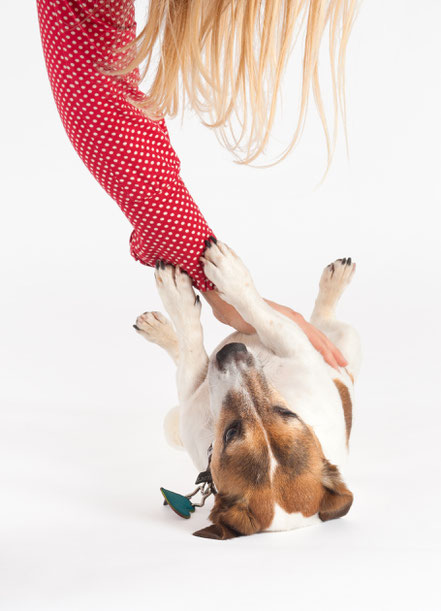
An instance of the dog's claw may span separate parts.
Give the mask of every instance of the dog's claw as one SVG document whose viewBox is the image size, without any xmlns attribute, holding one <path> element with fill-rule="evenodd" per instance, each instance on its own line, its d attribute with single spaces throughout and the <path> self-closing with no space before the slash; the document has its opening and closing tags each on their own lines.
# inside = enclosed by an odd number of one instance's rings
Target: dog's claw
<svg viewBox="0 0 441 611">
<path fill-rule="evenodd" d="M 204 240 L 205 245 L 207 248 L 211 248 L 211 242 L 208 240 Z"/>
<path fill-rule="evenodd" d="M 135 324 L 132 325 L 135 330 L 139 331 L 140 330 L 138 326 Z"/>
<path fill-rule="evenodd" d="M 164 270 L 166 266 L 164 260 L 161 259 L 160 266 L 161 264 L 161 269 Z"/>
<path fill-rule="evenodd" d="M 215 243 L 213 244 L 217 244 L 217 239 L 214 237 L 216 236 L 210 235 L 209 238 L 210 239 Z"/>
<path fill-rule="evenodd" d="M 355 270 L 355 263 L 353 263 L 352 258 L 348 257 L 349 258 L 338 259 L 326 266 L 322 274 L 320 281 L 320 291 L 342 291 L 345 286 L 349 283 Z"/>
</svg>

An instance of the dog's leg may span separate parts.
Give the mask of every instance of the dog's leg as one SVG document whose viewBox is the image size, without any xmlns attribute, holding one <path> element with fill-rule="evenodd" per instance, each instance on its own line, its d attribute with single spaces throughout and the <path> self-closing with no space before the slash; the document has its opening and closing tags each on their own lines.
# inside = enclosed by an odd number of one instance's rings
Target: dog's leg
<svg viewBox="0 0 441 611">
<path fill-rule="evenodd" d="M 177 373 L 177 385 L 179 401 L 184 402 L 193 394 L 204 380 L 208 366 L 208 357 L 203 344 L 203 333 L 200 318 L 201 303 L 199 297 L 196 298 L 189 276 L 176 267 L 162 263 L 155 271 L 155 278 L 159 294 L 176 330 L 179 355 Z"/>
<path fill-rule="evenodd" d="M 351 280 L 355 271 L 356 264 L 349 258 L 345 258 L 336 260 L 325 268 L 322 274 L 319 285 L 319 291 L 311 317 L 311 323 L 316 325 L 325 320 L 334 320 L 336 307 L 344 290 Z"/>
<path fill-rule="evenodd" d="M 279 356 L 298 356 L 314 358 L 319 358 L 318 354 L 313 348 L 306 336 L 296 323 L 277 311 L 265 302 L 256 290 L 249 271 L 234 251 L 224 243 L 217 241 L 206 249 L 202 258 L 205 274 L 214 283 L 222 298 L 235 307 L 244 319 L 254 327 L 262 343 L 275 354 Z"/>
<path fill-rule="evenodd" d="M 319 291 L 311 317 L 311 322 L 329 337 L 332 342 L 337 346 L 349 362 L 348 369 L 354 379 L 359 371 L 361 359 L 361 350 L 359 337 L 355 330 L 349 325 L 336 319 L 336 307 L 344 290 L 351 280 L 355 271 L 355 265 L 350 258 L 336 260 L 325 268 L 320 279 Z"/>
<path fill-rule="evenodd" d="M 178 365 L 179 352 L 178 339 L 170 321 L 160 312 L 156 311 L 147 312 L 137 317 L 134 327 L 139 334 L 149 341 L 158 345 L 165 350 L 176 364 Z"/>
</svg>

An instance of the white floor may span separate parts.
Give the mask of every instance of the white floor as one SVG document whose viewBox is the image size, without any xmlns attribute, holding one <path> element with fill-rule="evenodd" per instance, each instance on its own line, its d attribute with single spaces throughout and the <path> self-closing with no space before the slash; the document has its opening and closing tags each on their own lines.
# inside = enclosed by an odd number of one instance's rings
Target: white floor
<svg viewBox="0 0 441 611">
<path fill-rule="evenodd" d="M 361 381 L 355 422 L 348 482 L 356 498 L 347 518 L 288 533 L 266 534 L 224 542 L 195 538 L 190 534 L 207 523 L 208 508 L 199 509 L 189 520 L 183 520 L 162 504 L 160 485 L 185 493 L 192 489 L 195 472 L 186 455 L 166 446 L 161 434 L 161 419 L 173 390 L 164 386 L 164 380 L 172 381 L 172 366 L 156 349 L 126 331 L 140 365 L 131 368 L 135 380 L 144 366 L 158 367 L 158 373 L 144 378 L 143 385 L 128 384 L 124 403 L 110 400 L 115 376 L 126 359 L 124 352 L 115 353 L 102 403 L 85 398 L 82 406 L 69 403 L 69 388 L 56 404 L 10 402 L 3 412 L 6 417 L 1 434 L 2 462 L 0 521 L 2 569 L 2 609 L 27 611 L 175 609 L 240 609 L 244 605 L 259 609 L 289 604 L 300 609 L 439 610 L 440 529 L 436 493 L 440 481 L 436 466 L 439 456 L 439 430 L 426 426 L 423 416 L 425 405 L 408 405 L 405 397 L 384 394 L 384 390 Z M 83 374 L 78 370 L 71 380 L 84 383 Z M 130 377 L 123 372 L 124 384 Z"/>
</svg>

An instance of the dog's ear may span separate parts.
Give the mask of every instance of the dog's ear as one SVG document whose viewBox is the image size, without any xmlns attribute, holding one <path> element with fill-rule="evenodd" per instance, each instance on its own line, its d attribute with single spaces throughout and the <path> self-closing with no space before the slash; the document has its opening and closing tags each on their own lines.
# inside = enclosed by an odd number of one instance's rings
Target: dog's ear
<svg viewBox="0 0 441 611">
<path fill-rule="evenodd" d="M 236 531 L 235 531 L 224 524 L 219 523 L 217 524 L 213 524 L 207 527 L 197 531 L 192 534 L 199 537 L 221 540 L 231 539 L 242 535 Z"/>
<path fill-rule="evenodd" d="M 325 459 L 324 458 L 322 476 L 322 484 L 324 488 L 324 493 L 319 510 L 319 518 L 324 521 L 340 518 L 348 513 L 353 501 L 353 494 L 347 488 L 341 477 L 340 473 L 337 467 Z"/>
<path fill-rule="evenodd" d="M 237 536 L 254 534 L 260 530 L 260 524 L 251 511 L 248 504 L 245 500 L 238 497 L 228 496 L 217 492 L 215 500 L 215 503 L 209 517 L 213 525 L 194 533 L 195 536 L 217 539 L 229 539 Z"/>
</svg>

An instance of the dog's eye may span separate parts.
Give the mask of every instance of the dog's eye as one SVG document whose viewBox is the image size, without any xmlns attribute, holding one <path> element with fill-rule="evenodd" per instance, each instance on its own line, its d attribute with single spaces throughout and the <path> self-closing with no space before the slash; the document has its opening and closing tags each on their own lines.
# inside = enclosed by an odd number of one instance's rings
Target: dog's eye
<svg viewBox="0 0 441 611">
<path fill-rule="evenodd" d="M 273 411 L 280 415 L 280 416 L 290 418 L 298 418 L 297 414 L 296 414 L 290 410 L 284 407 L 278 406 L 273 406 Z"/>
<path fill-rule="evenodd" d="M 234 422 L 225 430 L 224 435 L 224 444 L 226 445 L 239 433 L 240 429 L 240 423 L 238 422 Z"/>
</svg>

